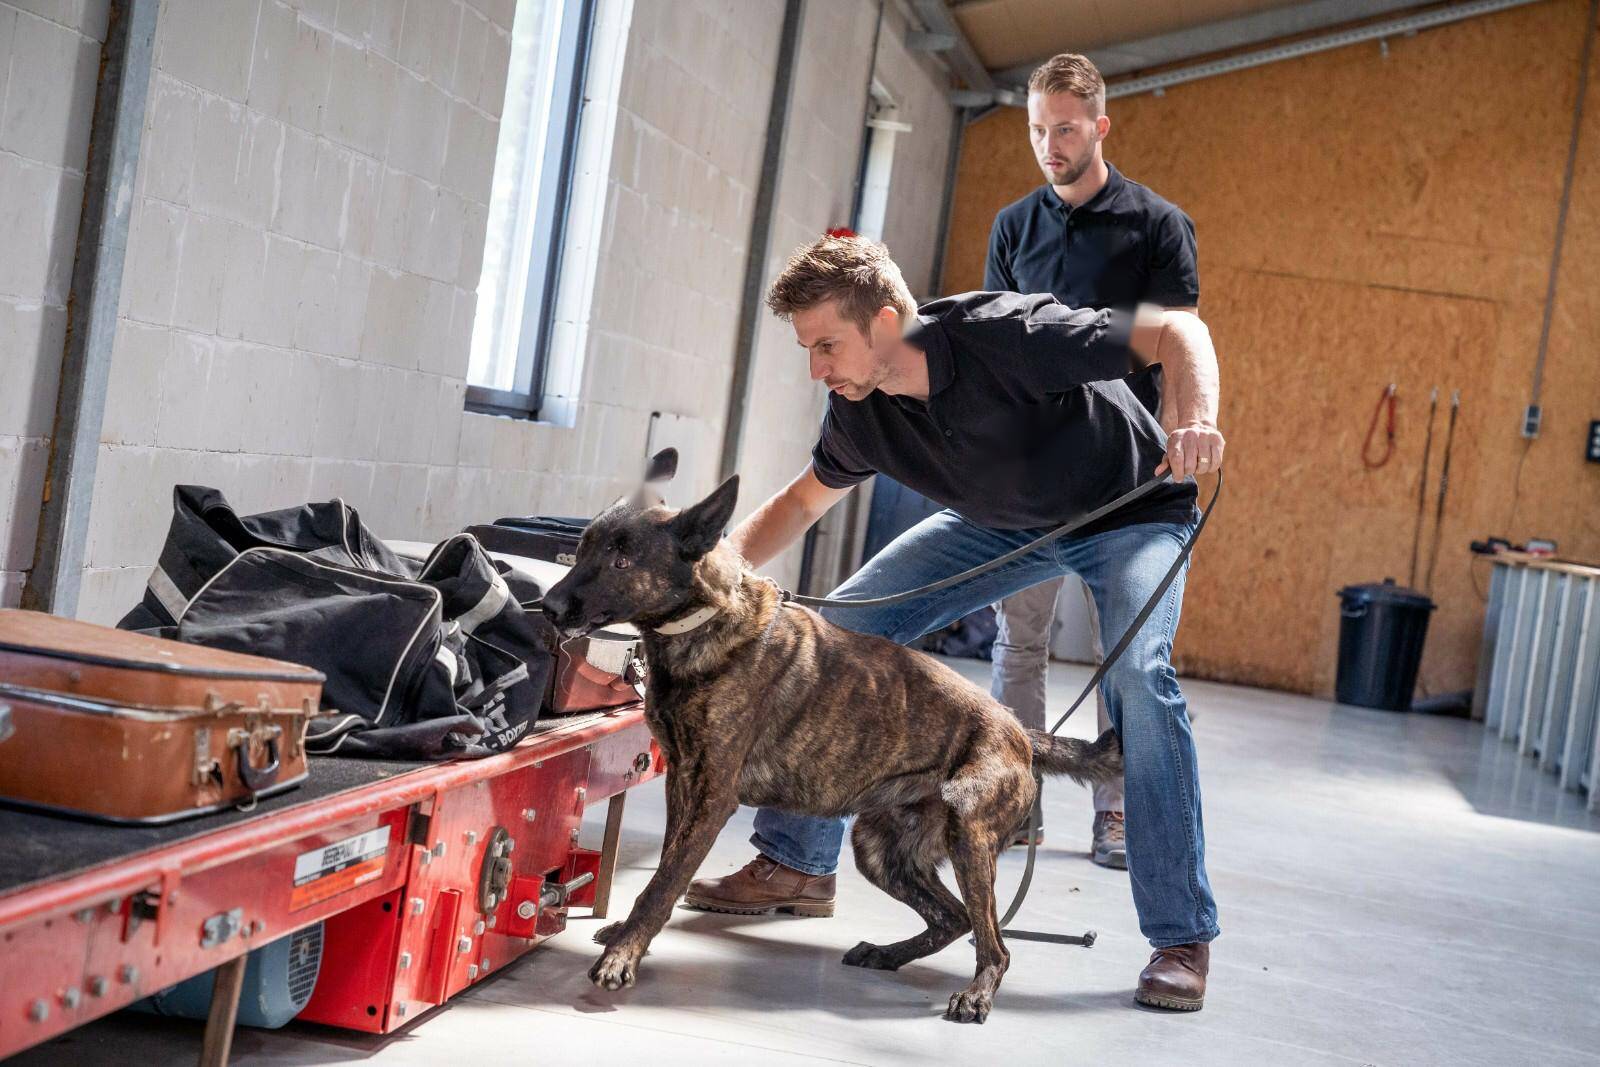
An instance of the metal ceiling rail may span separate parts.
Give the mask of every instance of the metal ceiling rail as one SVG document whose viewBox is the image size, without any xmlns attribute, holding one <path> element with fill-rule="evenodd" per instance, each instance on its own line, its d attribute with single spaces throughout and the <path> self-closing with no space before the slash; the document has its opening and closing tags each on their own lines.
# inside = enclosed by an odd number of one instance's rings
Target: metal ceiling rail
<svg viewBox="0 0 1600 1067">
<path fill-rule="evenodd" d="M 1332 32 L 1285 44 L 1256 50 L 1214 61 L 1199 63 L 1160 73 L 1113 83 L 1107 86 L 1107 99 L 1149 92 L 1160 93 L 1169 87 L 1213 76 L 1230 73 L 1369 41 L 1405 35 L 1533 3 L 1539 0 L 1468 0 L 1424 12 L 1381 21 L 1341 31 Z"/>
</svg>

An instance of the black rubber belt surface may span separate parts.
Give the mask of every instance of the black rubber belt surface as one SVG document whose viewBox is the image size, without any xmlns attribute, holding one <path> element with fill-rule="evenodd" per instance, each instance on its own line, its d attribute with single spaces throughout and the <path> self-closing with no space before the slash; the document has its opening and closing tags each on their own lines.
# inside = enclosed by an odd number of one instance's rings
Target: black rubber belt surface
<svg viewBox="0 0 1600 1067">
<path fill-rule="evenodd" d="M 142 852 L 184 841 L 231 825 L 323 799 L 435 764 L 316 756 L 311 759 L 308 781 L 279 795 L 261 800 L 250 813 L 231 809 L 159 826 L 114 825 L 66 816 L 47 814 L 0 804 L 0 894 L 131 857 Z M 588 716 L 570 716 L 539 721 L 533 729 L 537 734 L 569 725 Z"/>
</svg>

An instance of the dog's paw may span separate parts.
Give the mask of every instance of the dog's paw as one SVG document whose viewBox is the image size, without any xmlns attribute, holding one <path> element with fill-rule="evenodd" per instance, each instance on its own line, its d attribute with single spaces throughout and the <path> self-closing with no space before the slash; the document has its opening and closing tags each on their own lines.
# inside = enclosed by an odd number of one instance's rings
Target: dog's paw
<svg viewBox="0 0 1600 1067">
<path fill-rule="evenodd" d="M 593 934 L 593 942 L 603 945 L 610 945 L 624 925 L 622 920 L 605 925 Z"/>
<path fill-rule="evenodd" d="M 602 955 L 589 972 L 590 981 L 600 988 L 612 991 L 630 987 L 635 983 L 637 975 L 637 959 L 609 951 Z"/>
<path fill-rule="evenodd" d="M 992 993 L 980 992 L 967 989 L 952 995 L 944 1018 L 951 1021 L 967 1023 L 972 1022 L 981 1024 L 986 1021 L 992 1006 Z"/>
<path fill-rule="evenodd" d="M 844 965 L 872 969 L 891 971 L 897 970 L 901 965 L 900 961 L 891 956 L 884 947 L 869 942 L 861 942 L 845 954 L 842 961 Z"/>
</svg>

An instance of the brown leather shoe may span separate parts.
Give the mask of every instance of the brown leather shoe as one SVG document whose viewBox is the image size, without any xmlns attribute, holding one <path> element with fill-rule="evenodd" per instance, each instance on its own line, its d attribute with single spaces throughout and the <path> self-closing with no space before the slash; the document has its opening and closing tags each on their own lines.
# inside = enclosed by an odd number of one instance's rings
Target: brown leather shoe
<svg viewBox="0 0 1600 1067">
<path fill-rule="evenodd" d="M 1157 949 L 1140 975 L 1135 1000 L 1144 1005 L 1178 1011 L 1198 1011 L 1203 1005 L 1209 962 L 1209 943 L 1198 942 Z"/>
<path fill-rule="evenodd" d="M 811 876 L 758 854 L 757 858 L 737 872 L 721 878 L 695 880 L 684 897 L 685 906 L 708 911 L 752 915 L 776 912 L 788 912 L 800 917 L 832 917 L 835 909 L 835 875 Z"/>
</svg>

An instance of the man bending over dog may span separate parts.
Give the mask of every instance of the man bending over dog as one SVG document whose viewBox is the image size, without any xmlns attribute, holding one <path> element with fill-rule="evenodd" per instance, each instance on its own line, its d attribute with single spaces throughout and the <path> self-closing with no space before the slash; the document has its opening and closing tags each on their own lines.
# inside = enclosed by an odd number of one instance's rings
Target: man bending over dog
<svg viewBox="0 0 1600 1067">
<path fill-rule="evenodd" d="M 1066 308 L 1047 295 L 982 292 L 936 300 L 918 309 L 884 246 L 858 238 L 826 237 L 796 252 L 767 294 L 770 310 L 790 322 L 810 358 L 810 373 L 831 391 L 811 466 L 734 530 L 729 541 L 757 569 L 794 542 L 853 486 L 880 471 L 946 507 L 897 538 L 832 594 L 845 599 L 877 597 L 919 587 L 993 559 L 1167 471 L 1175 481 L 1220 469 L 1225 443 L 1217 428 L 1218 382 L 1215 353 L 1205 326 L 1194 313 L 1143 308 L 1136 314 Z M 1142 932 L 1156 950 L 1138 981 L 1136 999 L 1148 1005 L 1184 1011 L 1201 1008 L 1217 913 L 1205 866 L 1198 768 L 1185 702 L 1169 659 L 1185 586 L 1182 574 L 1102 684 L 1107 710 L 1123 745 L 1130 882 Z M 1081 532 L 943 592 L 885 608 L 824 610 L 823 617 L 848 629 L 907 643 L 985 605 L 1072 571 L 1088 585 L 1108 639 L 1119 638 L 1170 567 L 1196 522 L 1195 486 L 1167 484 Z M 748 914 L 785 910 L 801 915 L 830 916 L 845 819 L 812 817 L 766 807 L 755 820 L 756 860 L 731 876 L 694 882 L 685 901 L 691 907 Z M 1171 432 L 1167 433 L 1123 382 L 1134 369 L 1162 363 Z"/>
</svg>

